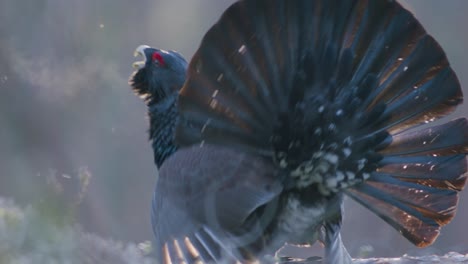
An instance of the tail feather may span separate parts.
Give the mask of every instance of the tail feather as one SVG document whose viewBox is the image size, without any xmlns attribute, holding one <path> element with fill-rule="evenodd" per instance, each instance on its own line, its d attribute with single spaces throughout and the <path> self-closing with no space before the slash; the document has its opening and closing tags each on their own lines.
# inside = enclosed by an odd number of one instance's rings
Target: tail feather
<svg viewBox="0 0 468 264">
<path fill-rule="evenodd" d="M 379 152 L 382 158 L 377 169 L 366 182 L 346 191 L 347 194 L 376 214 L 391 225 L 417 246 L 426 246 L 431 244 L 438 236 L 440 228 L 452 220 L 455 215 L 458 198 L 458 192 L 462 190 L 467 179 L 467 165 L 466 154 L 468 150 L 468 123 L 466 119 L 458 119 L 442 125 L 430 127 L 422 130 L 402 132 L 391 136 L 392 140 L 383 147 Z"/>
<path fill-rule="evenodd" d="M 381 86 L 374 92 L 376 100 L 384 101 L 390 104 L 402 96 L 407 94 L 413 90 L 411 88 L 419 87 L 424 81 L 432 78 L 443 69 L 449 66 L 448 62 L 441 48 L 433 38 L 427 35 L 419 39 L 417 45 L 405 52 L 404 56 L 400 57 L 401 53 L 392 60 L 399 62 L 394 65 L 388 64 L 389 69 L 385 69 L 380 73 L 381 81 Z M 437 65 L 440 67 L 433 67 Z"/>
<path fill-rule="evenodd" d="M 254 60 L 250 57 L 250 52 L 244 56 L 242 61 L 229 61 L 228 57 L 224 56 L 224 51 L 207 46 L 200 50 L 200 56 L 210 56 L 212 62 L 203 64 L 203 70 L 207 72 L 210 76 L 216 76 L 215 80 L 209 80 L 205 78 L 198 78 L 194 79 L 194 85 L 201 86 L 218 85 L 216 84 L 225 85 L 235 92 L 226 93 L 215 89 L 211 91 L 207 91 L 208 94 L 197 94 L 196 100 L 204 105 L 199 104 L 195 105 L 203 108 L 205 112 L 211 109 L 216 110 L 211 114 L 219 114 L 226 118 L 231 119 L 233 114 L 242 120 L 245 124 L 258 129 L 264 129 L 262 125 L 265 124 L 269 114 L 267 109 L 273 105 L 267 105 L 269 102 L 260 101 L 248 94 L 250 85 L 252 85 L 252 81 L 244 78 L 246 77 L 238 72 L 244 67 L 249 67 L 253 69 L 252 74 L 261 81 L 260 73 L 254 64 Z M 262 93 L 267 93 L 267 83 L 259 83 L 257 92 Z M 213 43 L 217 36 L 209 33 L 205 36 L 209 39 L 213 36 Z M 238 45 L 237 49 L 242 49 L 242 44 Z M 223 72 L 219 73 L 219 68 L 223 68 Z M 235 112 L 230 114 L 227 109 Z"/>
<path fill-rule="evenodd" d="M 438 157 L 426 156 L 412 156 L 408 157 L 404 156 L 386 157 L 380 162 L 381 166 L 378 170 L 379 173 L 383 173 L 388 175 L 392 175 L 402 181 L 415 183 L 426 186 L 439 188 L 460 191 L 464 188 L 467 178 L 465 174 L 467 170 L 467 163 L 465 154 L 458 154 L 460 155 Z"/>
<path fill-rule="evenodd" d="M 397 179 L 385 174 L 374 173 L 366 184 L 371 186 L 379 192 L 383 194 L 387 193 L 391 195 L 391 200 L 397 200 L 421 212 L 425 216 L 435 220 L 440 224 L 448 222 L 444 219 L 450 220 L 454 215 L 455 209 L 454 205 L 457 203 L 457 191 L 440 189 L 403 181 Z M 370 194 L 369 190 L 365 189 L 366 192 Z"/>
<path fill-rule="evenodd" d="M 458 80 L 450 67 L 443 50 L 431 36 L 427 35 L 422 27 L 409 12 L 403 9 L 398 5 L 392 5 L 384 1 L 376 1 L 363 4 L 368 7 L 362 11 L 366 14 L 358 21 L 354 21 L 356 25 L 349 25 L 356 31 L 351 31 L 355 35 L 350 35 L 348 41 L 353 41 L 347 44 L 346 40 L 343 46 L 348 45 L 358 62 L 357 67 L 352 77 L 351 84 L 358 85 L 371 75 L 375 74 L 378 84 L 369 94 L 361 106 L 369 112 L 375 107 L 383 104 L 387 105 L 385 113 L 381 117 L 382 122 L 375 122 L 372 131 L 389 129 L 389 132 L 394 133 L 407 129 L 421 123 L 432 121 L 454 110 L 455 106 L 461 102 L 462 98 Z"/>
<path fill-rule="evenodd" d="M 392 143 L 380 152 L 381 154 L 389 156 L 410 155 L 450 155 L 466 153 L 468 152 L 468 122 L 464 117 L 441 125 L 430 127 L 422 130 L 394 135 Z"/>
<path fill-rule="evenodd" d="M 444 70 L 417 88 L 388 105 L 382 117 L 388 120 L 374 129 L 381 130 L 387 130 L 392 134 L 400 132 L 408 128 L 417 126 L 418 124 L 431 122 L 442 116 L 446 115 L 454 110 L 456 106 L 462 102 L 462 96 L 458 80 L 453 70 L 449 68 L 445 68 Z"/>
<path fill-rule="evenodd" d="M 267 14 L 274 12 L 271 7 L 273 7 L 275 3 L 270 6 L 265 1 L 258 1 L 254 5 L 246 2 L 242 3 L 249 6 L 242 10 L 236 10 L 241 14 L 239 19 L 247 23 L 246 17 L 252 18 L 251 23 L 246 27 L 241 26 L 236 29 L 240 31 L 245 30 L 249 32 L 243 32 L 245 38 L 249 40 L 237 44 L 232 50 L 239 50 L 243 45 L 250 50 L 243 55 L 252 56 L 255 64 L 258 70 L 253 69 L 253 73 L 259 72 L 261 74 L 260 78 L 248 80 L 250 84 L 256 79 L 260 91 L 252 90 L 260 104 L 265 106 L 265 109 L 272 110 L 276 107 L 280 107 L 279 111 L 285 111 L 281 102 L 286 95 L 282 87 L 282 74 L 285 64 L 281 49 L 276 41 L 282 41 L 279 34 L 274 32 L 272 25 L 277 25 L 277 21 L 271 20 L 271 16 Z M 239 56 L 238 60 L 244 60 L 243 56 Z M 253 38 L 246 36 L 257 36 Z M 247 68 L 249 72 L 252 68 Z"/>
<path fill-rule="evenodd" d="M 350 20 L 349 30 L 344 45 L 350 47 L 356 55 L 360 58 L 358 66 L 353 77 L 353 83 L 357 83 L 364 79 L 369 72 L 380 73 L 380 77 L 388 76 L 403 62 L 398 58 L 406 58 L 415 46 L 408 43 L 416 43 L 426 33 L 422 27 L 407 10 L 404 10 L 400 5 L 396 5 L 387 1 L 359 1 L 358 6 L 359 11 L 354 13 L 356 17 Z M 380 95 L 381 91 L 377 91 L 372 95 Z M 384 86 L 379 89 L 383 90 Z M 373 98 L 379 98 L 371 96 Z"/>
<path fill-rule="evenodd" d="M 397 230 L 406 238 L 418 247 L 423 247 L 432 244 L 439 234 L 440 230 L 440 225 L 433 220 L 425 216 L 417 210 L 400 202 L 393 197 L 387 194 L 382 194 L 379 190 L 365 184 L 358 189 L 349 189 L 345 192 L 355 200 L 373 212 Z"/>
<path fill-rule="evenodd" d="M 452 220 L 455 215 L 456 208 L 458 201 L 458 193 L 464 186 L 467 178 L 466 169 L 467 168 L 465 155 L 454 155 L 456 156 L 427 158 L 415 157 L 408 159 L 403 163 L 388 163 L 371 175 L 370 179 L 357 187 L 346 190 L 347 194 L 383 219 L 404 235 L 409 240 L 419 247 L 430 245 L 437 238 L 440 228 Z M 450 167 L 449 171 L 442 169 Z M 384 173 L 385 170 L 392 174 Z"/>
</svg>

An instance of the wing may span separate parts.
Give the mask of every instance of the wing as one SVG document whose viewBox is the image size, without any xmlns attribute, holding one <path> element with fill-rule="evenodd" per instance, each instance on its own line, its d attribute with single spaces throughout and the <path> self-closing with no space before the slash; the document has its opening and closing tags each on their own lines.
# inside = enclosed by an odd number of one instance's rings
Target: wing
<svg viewBox="0 0 468 264">
<path fill-rule="evenodd" d="M 153 228 L 158 242 L 157 247 L 166 264 L 169 258 L 173 263 L 181 263 L 185 261 L 189 263 L 201 260 L 208 262 L 217 262 L 228 259 L 242 259 L 245 253 L 236 251 L 262 236 L 264 229 L 271 219 L 263 219 L 266 225 L 245 228 L 248 218 L 258 209 L 272 203 L 282 190 L 281 185 L 271 163 L 264 159 L 237 151 L 206 144 L 180 150 L 168 159 L 161 168 L 153 202 Z M 273 217 L 271 211 L 268 217 Z"/>
</svg>

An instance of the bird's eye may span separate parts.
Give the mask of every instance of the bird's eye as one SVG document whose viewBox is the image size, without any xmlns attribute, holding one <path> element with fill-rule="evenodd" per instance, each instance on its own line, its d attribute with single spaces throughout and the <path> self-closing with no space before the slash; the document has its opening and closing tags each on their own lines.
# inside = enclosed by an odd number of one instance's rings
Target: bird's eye
<svg viewBox="0 0 468 264">
<path fill-rule="evenodd" d="M 154 52 L 152 55 L 152 60 L 153 62 L 157 62 L 160 66 L 165 66 L 165 62 L 163 57 L 162 56 L 159 52 Z"/>
</svg>

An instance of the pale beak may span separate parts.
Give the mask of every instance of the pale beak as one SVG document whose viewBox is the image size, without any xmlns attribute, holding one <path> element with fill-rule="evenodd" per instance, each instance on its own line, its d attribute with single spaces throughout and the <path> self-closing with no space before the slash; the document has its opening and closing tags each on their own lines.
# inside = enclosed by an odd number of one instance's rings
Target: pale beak
<svg viewBox="0 0 468 264">
<path fill-rule="evenodd" d="M 148 48 L 150 48 L 150 46 L 146 45 L 139 45 L 134 52 L 134 57 L 143 56 L 144 58 L 144 60 L 142 61 L 137 61 L 132 64 L 132 67 L 136 69 L 140 69 L 144 67 L 146 63 L 147 58 L 145 53 L 144 51 Z"/>
</svg>

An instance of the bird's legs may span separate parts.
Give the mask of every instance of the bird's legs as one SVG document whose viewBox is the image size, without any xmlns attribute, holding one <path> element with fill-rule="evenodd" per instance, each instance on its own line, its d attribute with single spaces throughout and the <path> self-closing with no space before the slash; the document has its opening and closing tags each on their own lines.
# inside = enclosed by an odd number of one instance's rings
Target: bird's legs
<svg viewBox="0 0 468 264">
<path fill-rule="evenodd" d="M 341 220 L 336 222 L 329 222 L 324 225 L 324 239 L 323 241 L 325 245 L 325 249 L 324 264 L 349 264 L 353 263 L 352 259 L 345 247 L 341 239 L 340 231 L 341 225 Z"/>
</svg>

